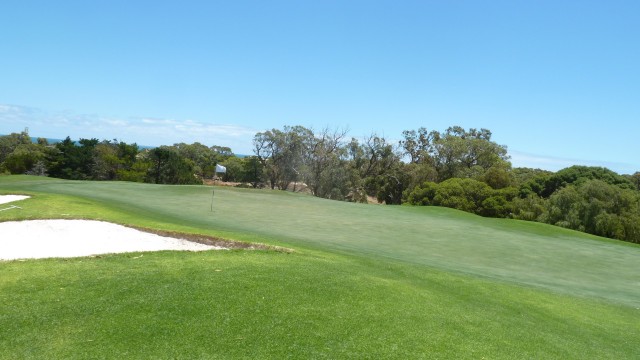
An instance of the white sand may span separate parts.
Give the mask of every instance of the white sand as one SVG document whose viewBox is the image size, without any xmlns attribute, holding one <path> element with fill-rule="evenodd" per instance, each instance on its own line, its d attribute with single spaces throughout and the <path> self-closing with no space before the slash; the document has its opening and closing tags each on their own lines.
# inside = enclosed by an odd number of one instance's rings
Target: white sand
<svg viewBox="0 0 640 360">
<path fill-rule="evenodd" d="M 219 249 L 223 248 L 201 244 L 185 240 L 159 236 L 119 225 L 98 221 L 74 220 L 34 220 L 30 221 L 18 221 L 0 222 L 0 260 L 9 260 L 29 258 L 74 257 L 113 253 L 153 251 L 166 250 L 180 250 L 197 251 Z"/>
<path fill-rule="evenodd" d="M 0 195 L 0 204 L 2 204 L 16 201 L 23 200 L 29 198 L 29 196 L 21 195 Z"/>
</svg>

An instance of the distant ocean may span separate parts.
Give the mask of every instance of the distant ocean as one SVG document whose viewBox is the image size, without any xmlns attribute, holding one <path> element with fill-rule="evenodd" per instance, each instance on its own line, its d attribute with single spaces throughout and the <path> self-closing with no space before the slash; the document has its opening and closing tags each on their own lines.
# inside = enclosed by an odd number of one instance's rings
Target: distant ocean
<svg viewBox="0 0 640 360">
<path fill-rule="evenodd" d="M 49 144 L 55 144 L 64 141 L 64 139 L 45 138 Z M 154 146 L 138 145 L 138 148 L 142 150 L 143 149 L 151 149 L 156 147 Z M 249 156 L 251 155 L 239 154 L 235 154 L 233 155 L 240 158 L 244 158 Z M 38 137 L 31 137 L 31 141 L 34 143 L 37 143 Z M 4 136 L 8 136 L 7 135 L 3 134 L 0 134 L 0 137 Z M 78 140 L 74 140 L 74 143 L 78 144 Z"/>
</svg>

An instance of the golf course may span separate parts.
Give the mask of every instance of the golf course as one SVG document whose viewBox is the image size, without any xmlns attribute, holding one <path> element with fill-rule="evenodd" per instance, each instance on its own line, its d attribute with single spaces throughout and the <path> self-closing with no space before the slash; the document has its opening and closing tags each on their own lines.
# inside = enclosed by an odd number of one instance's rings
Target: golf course
<svg viewBox="0 0 640 360">
<path fill-rule="evenodd" d="M 42 219 L 76 219 L 99 220 L 156 232 L 181 233 L 238 242 L 271 245 L 255 250 L 238 249 L 200 252 L 168 251 L 114 254 L 86 257 L 0 261 L 0 359 L 101 358 L 188 359 L 256 358 L 485 359 L 634 359 L 640 356 L 640 246 L 539 223 L 507 219 L 486 218 L 447 208 L 424 206 L 387 206 L 334 201 L 292 192 L 192 185 L 165 185 L 103 181 L 76 181 L 24 175 L 0 176 L 0 195 L 29 195 L 15 208 L 0 212 L 0 222 Z M 0 241 L 20 241 L 2 232 Z"/>
</svg>

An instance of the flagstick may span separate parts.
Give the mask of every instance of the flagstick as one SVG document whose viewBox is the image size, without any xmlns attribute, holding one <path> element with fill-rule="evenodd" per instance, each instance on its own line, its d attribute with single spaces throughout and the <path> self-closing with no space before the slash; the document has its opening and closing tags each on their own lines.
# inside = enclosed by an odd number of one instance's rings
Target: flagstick
<svg viewBox="0 0 640 360">
<path fill-rule="evenodd" d="M 213 195 L 215 195 L 216 191 L 215 189 L 211 189 L 211 212 L 213 212 Z"/>
<path fill-rule="evenodd" d="M 217 177 L 217 173 L 226 173 L 226 167 L 222 166 L 223 165 L 216 164 L 216 167 L 213 179 L 214 179 L 213 187 L 215 187 L 215 180 Z M 215 190 L 212 190 L 211 210 L 212 213 L 213 211 L 213 201 Z"/>
</svg>

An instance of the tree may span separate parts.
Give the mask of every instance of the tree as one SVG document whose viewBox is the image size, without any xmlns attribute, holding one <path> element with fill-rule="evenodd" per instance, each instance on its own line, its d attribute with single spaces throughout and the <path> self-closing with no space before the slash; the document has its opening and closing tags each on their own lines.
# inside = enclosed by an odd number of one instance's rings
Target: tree
<svg viewBox="0 0 640 360">
<path fill-rule="evenodd" d="M 479 215 L 493 217 L 507 217 L 511 215 L 513 209 L 512 202 L 517 196 L 518 192 L 516 188 L 493 189 L 485 183 L 474 179 L 466 178 L 451 178 L 440 183 L 430 182 L 426 182 L 406 194 L 405 199 L 409 204 L 420 205 L 428 205 L 449 207 L 464 211 L 471 212 Z"/>
<path fill-rule="evenodd" d="M 276 137 L 280 137 L 279 130 L 273 129 L 272 131 L 268 131 L 257 133 L 254 137 L 253 141 L 254 147 L 254 153 L 264 169 L 264 175 L 270 185 L 271 189 L 275 189 L 277 181 L 281 177 L 279 168 L 274 159 L 275 157 L 279 156 L 279 153 L 283 151 L 280 147 L 280 142 L 276 141 Z"/>
<path fill-rule="evenodd" d="M 640 243 L 640 213 L 636 212 L 625 213 L 621 218 L 622 226 L 624 230 L 624 238 L 619 238 L 624 240 L 636 243 Z"/>
<path fill-rule="evenodd" d="M 226 167 L 226 172 L 222 175 L 222 180 L 228 182 L 244 182 L 245 177 L 245 170 L 243 165 L 243 159 L 236 157 L 230 157 L 220 164 Z"/>
<path fill-rule="evenodd" d="M 486 129 L 477 130 L 473 128 L 466 130 L 458 125 L 449 128 L 443 133 L 433 131 L 429 132 L 426 128 L 422 127 L 417 130 L 403 130 L 403 138 L 400 142 L 404 156 L 408 156 L 411 164 L 420 164 L 434 168 L 438 175 L 438 181 L 443 181 L 452 178 L 481 178 L 487 171 L 491 171 L 487 176 L 497 188 L 508 186 L 504 169 L 510 168 L 506 147 L 491 141 L 492 132 Z"/>
<path fill-rule="evenodd" d="M 12 174 L 24 174 L 30 171 L 38 164 L 40 164 L 37 170 L 38 174 L 46 173 L 46 169 L 43 162 L 45 155 L 42 147 L 32 143 L 27 144 L 19 144 L 14 148 L 12 152 L 5 157 L 3 164 L 4 169 L 8 170 Z"/>
<path fill-rule="evenodd" d="M 317 135 L 312 133 L 306 139 L 308 150 L 303 157 L 303 165 L 301 168 L 304 181 L 309 187 L 313 195 L 320 197 L 327 198 L 338 199 L 342 200 L 349 192 L 347 185 L 348 181 L 343 167 L 345 166 L 343 161 L 344 149 L 341 143 L 346 134 L 346 130 L 334 130 L 324 129 Z"/>
<path fill-rule="evenodd" d="M 352 175 L 346 160 L 342 159 L 338 156 L 332 156 L 327 164 L 327 168 L 318 175 L 320 176 L 315 184 L 314 195 L 325 198 L 335 200 L 339 200 L 362 201 L 362 199 L 354 196 L 352 184 Z"/>
<path fill-rule="evenodd" d="M 511 169 L 510 173 L 512 177 L 514 186 L 519 187 L 535 179 L 547 177 L 553 175 L 553 172 L 545 170 L 539 169 L 527 168 L 520 167 Z"/>
<path fill-rule="evenodd" d="M 420 127 L 417 132 L 414 130 L 404 130 L 402 133 L 404 139 L 400 141 L 400 145 L 403 150 L 403 155 L 409 157 L 409 162 L 418 164 L 427 163 L 434 164 L 435 143 L 440 139 L 440 133 L 436 131 L 429 132 L 425 127 Z"/>
<path fill-rule="evenodd" d="M 229 158 L 235 156 L 231 148 L 227 147 L 214 145 L 210 147 L 210 150 L 215 154 L 216 160 L 220 162 L 224 161 Z"/>
<path fill-rule="evenodd" d="M 493 166 L 498 165 L 502 162 L 508 161 L 509 157 L 505 146 L 499 145 L 491 141 L 491 137 L 492 133 L 486 129 L 471 129 L 467 131 L 457 125 L 449 128 L 440 136 L 435 141 L 435 161 L 441 181 L 455 177 L 469 177 L 473 174 L 472 170 L 476 167 L 485 171 Z"/>
<path fill-rule="evenodd" d="M 575 186 L 571 185 L 560 189 L 549 198 L 549 203 L 548 210 L 542 221 L 555 225 L 582 231 L 585 230 L 579 226 L 581 226 L 581 222 L 578 205 L 581 200 L 580 194 L 576 190 Z"/>
<path fill-rule="evenodd" d="M 118 150 L 117 143 L 114 139 L 114 143 L 105 140 L 96 145 L 93 152 L 93 158 L 92 179 L 97 180 L 115 180 L 121 164 L 120 158 L 118 156 Z"/>
<path fill-rule="evenodd" d="M 25 172 L 25 174 L 29 175 L 38 176 L 48 176 L 47 169 L 45 162 L 42 160 L 38 160 L 31 169 Z"/>
<path fill-rule="evenodd" d="M 44 156 L 45 147 L 41 145 L 33 144 L 26 128 L 22 133 L 14 133 L 0 137 L 0 171 L 3 170 L 13 174 L 23 174 L 31 170 L 38 162 L 43 160 Z"/>
<path fill-rule="evenodd" d="M 6 158 L 10 154 L 20 145 L 30 145 L 32 142 L 27 130 L 26 128 L 23 132 L 19 133 L 12 133 L 9 135 L 4 136 L 0 136 L 0 163 L 4 162 Z"/>
<path fill-rule="evenodd" d="M 264 186 L 262 182 L 264 170 L 262 163 L 259 160 L 257 156 L 250 156 L 244 158 L 242 163 L 243 165 L 243 182 L 247 182 L 251 184 L 255 188 Z"/>
<path fill-rule="evenodd" d="M 409 192 L 405 193 L 405 200 L 407 204 L 426 206 L 435 205 L 434 200 L 438 187 L 439 187 L 437 183 L 432 181 L 427 181 L 422 184 L 414 188 Z"/>
<path fill-rule="evenodd" d="M 403 166 L 403 171 L 406 176 L 408 180 L 406 181 L 405 192 L 408 192 L 426 182 L 434 182 L 438 180 L 438 175 L 437 171 L 433 165 L 426 163 L 410 163 Z"/>
<path fill-rule="evenodd" d="M 77 146 L 68 136 L 65 140 L 55 145 L 56 150 L 49 153 L 47 159 L 49 166 L 49 172 L 50 176 L 61 178 L 77 180 L 84 180 L 91 179 L 94 165 L 94 150 L 99 141 L 96 139 L 80 139 Z"/>
<path fill-rule="evenodd" d="M 483 214 L 483 202 L 493 194 L 492 189 L 485 183 L 472 179 L 452 178 L 440 183 L 436 191 L 433 201 L 435 205 L 448 207 L 479 214 Z"/>
<path fill-rule="evenodd" d="M 357 153 L 362 157 L 354 161 L 361 167 L 358 170 L 360 177 L 364 182 L 364 188 L 367 195 L 376 197 L 378 201 L 383 202 L 388 205 L 397 204 L 401 204 L 403 192 L 408 181 L 408 177 L 403 172 L 403 165 L 401 161 L 401 153 L 391 144 L 387 142 L 385 138 L 374 135 L 370 135 L 361 146 L 361 150 Z"/>
<path fill-rule="evenodd" d="M 301 126 L 285 126 L 283 131 L 276 129 L 256 134 L 253 141 L 254 145 L 254 152 L 264 168 L 264 173 L 268 180 L 272 189 L 279 188 L 277 189 L 286 190 L 290 184 L 296 182 L 302 175 L 301 171 L 304 164 L 304 156 L 308 153 L 313 136 L 313 132 L 310 130 Z"/>
<path fill-rule="evenodd" d="M 158 184 L 202 184 L 194 172 L 194 165 L 190 160 L 182 157 L 172 148 L 166 146 L 162 146 L 150 150 L 147 154 L 147 158 L 151 164 L 148 170 L 145 181 Z"/>
<path fill-rule="evenodd" d="M 508 188 L 494 189 L 490 192 L 490 196 L 481 202 L 481 210 L 478 214 L 488 217 L 504 218 L 513 217 L 514 205 L 514 201 L 517 197 L 518 193 L 518 189 L 514 187 L 506 187 Z"/>
<path fill-rule="evenodd" d="M 137 160 L 128 167 L 119 170 L 117 174 L 118 180 L 124 181 L 139 182 L 145 182 L 148 173 L 152 165 L 152 161 L 148 160 L 146 155 L 142 153 Z"/>
<path fill-rule="evenodd" d="M 635 186 L 636 190 L 640 190 L 640 172 L 636 172 L 632 175 L 628 175 L 627 177 Z"/>
<path fill-rule="evenodd" d="M 202 179 L 207 178 L 212 178 L 215 174 L 215 165 L 223 160 L 214 150 L 198 142 L 192 144 L 180 143 L 174 144 L 172 148 L 182 157 L 190 160 L 194 167 L 194 173 Z"/>
<path fill-rule="evenodd" d="M 95 146 L 93 152 L 92 180 L 121 180 L 142 182 L 146 173 L 146 168 L 141 164 L 137 164 L 137 159 L 139 151 L 137 144 L 128 144 L 115 139 L 111 141 L 104 140 Z"/>
<path fill-rule="evenodd" d="M 601 167 L 579 166 L 575 165 L 561 170 L 551 175 L 535 178 L 523 186 L 527 187 L 542 197 L 548 198 L 557 191 L 569 185 L 580 185 L 590 180 L 600 180 L 608 184 L 617 186 L 622 189 L 634 189 L 635 185 L 631 179 L 620 175 L 606 168 Z"/>
<path fill-rule="evenodd" d="M 117 180 L 121 180 L 143 182 L 147 168 L 143 161 L 139 161 L 139 157 L 140 151 L 138 145 L 135 143 L 130 144 L 120 141 L 117 145 L 117 154 L 119 161 L 119 165 L 116 171 L 116 176 Z"/>
<path fill-rule="evenodd" d="M 520 196 L 515 197 L 512 202 L 510 217 L 516 219 L 530 221 L 537 221 L 544 222 L 543 217 L 547 210 L 547 200 L 543 199 L 535 194 L 530 194 L 524 197 Z"/>
<path fill-rule="evenodd" d="M 484 171 L 482 175 L 478 177 L 478 180 L 483 181 L 494 189 L 502 189 L 510 186 L 513 182 L 510 170 L 511 170 L 510 162 L 505 161 L 499 161 L 494 164 Z"/>
</svg>

